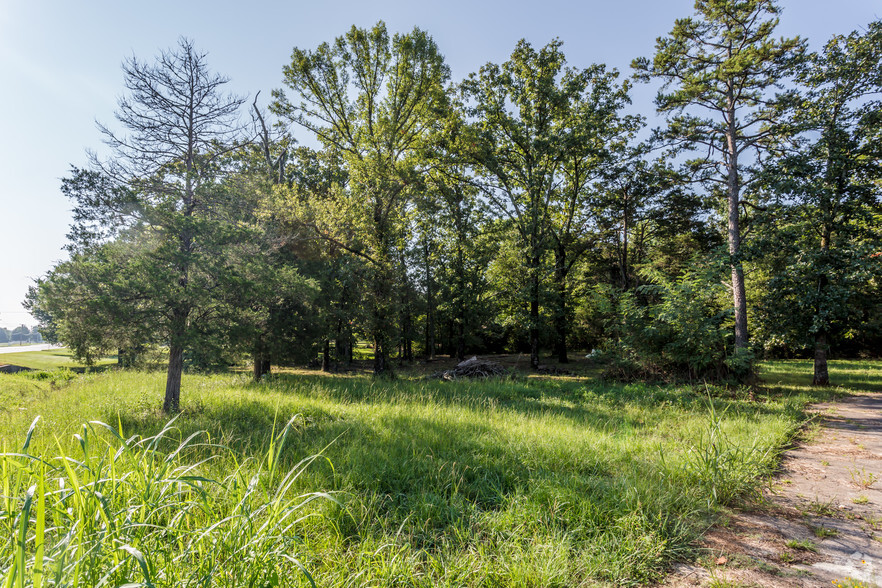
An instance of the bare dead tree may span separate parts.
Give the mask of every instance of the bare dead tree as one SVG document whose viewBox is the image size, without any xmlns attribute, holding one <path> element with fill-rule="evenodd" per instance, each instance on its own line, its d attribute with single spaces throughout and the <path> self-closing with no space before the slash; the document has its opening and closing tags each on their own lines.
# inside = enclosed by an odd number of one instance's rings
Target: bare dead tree
<svg viewBox="0 0 882 588">
<path fill-rule="evenodd" d="M 121 131 L 99 123 L 98 127 L 110 149 L 110 156 L 104 160 L 92 153 L 92 166 L 135 193 L 136 222 L 154 227 L 168 242 L 174 253 L 168 257 L 168 275 L 173 275 L 172 284 L 162 291 L 164 314 L 163 326 L 169 343 L 167 380 L 163 411 L 178 412 L 184 349 L 192 340 L 191 315 L 195 307 L 191 277 L 195 257 L 200 248 L 200 237 L 196 220 L 211 214 L 219 159 L 236 146 L 241 133 L 238 114 L 244 99 L 221 91 L 229 79 L 208 70 L 206 54 L 197 50 L 189 39 L 180 38 L 176 47 L 161 52 L 152 64 L 131 56 L 122 64 L 126 93 L 120 97 L 115 115 Z"/>
</svg>

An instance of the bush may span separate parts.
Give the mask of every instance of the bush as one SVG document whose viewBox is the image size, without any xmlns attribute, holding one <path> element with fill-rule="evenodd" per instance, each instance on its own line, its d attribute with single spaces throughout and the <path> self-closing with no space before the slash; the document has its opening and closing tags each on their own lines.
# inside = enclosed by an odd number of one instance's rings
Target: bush
<svg viewBox="0 0 882 588">
<path fill-rule="evenodd" d="M 695 264 L 675 280 L 655 271 L 643 270 L 643 277 L 652 283 L 637 288 L 635 292 L 624 292 L 619 299 L 616 321 L 617 339 L 604 348 L 607 364 L 607 377 L 618 379 L 679 379 L 719 381 L 729 379 L 745 380 L 750 375 L 754 358 L 748 350 L 734 351 L 732 308 L 727 303 L 726 291 L 720 277 L 720 267 L 706 262 Z"/>
</svg>

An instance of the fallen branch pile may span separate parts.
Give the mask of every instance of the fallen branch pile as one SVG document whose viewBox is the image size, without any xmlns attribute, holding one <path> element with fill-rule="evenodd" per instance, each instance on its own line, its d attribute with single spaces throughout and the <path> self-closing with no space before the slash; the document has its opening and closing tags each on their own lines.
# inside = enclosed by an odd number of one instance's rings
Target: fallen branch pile
<svg viewBox="0 0 882 588">
<path fill-rule="evenodd" d="M 438 378 L 446 380 L 453 380 L 461 378 L 483 378 L 497 376 L 504 376 L 508 375 L 508 371 L 501 365 L 495 362 L 479 359 L 475 356 L 458 364 L 455 368 L 432 374 L 431 378 L 434 379 Z"/>
</svg>

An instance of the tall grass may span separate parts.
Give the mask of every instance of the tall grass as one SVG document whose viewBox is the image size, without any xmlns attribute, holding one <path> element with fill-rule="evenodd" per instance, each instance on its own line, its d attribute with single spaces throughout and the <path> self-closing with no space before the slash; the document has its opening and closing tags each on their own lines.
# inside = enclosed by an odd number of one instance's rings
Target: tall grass
<svg viewBox="0 0 882 588">
<path fill-rule="evenodd" d="M 516 586 L 639 585 L 658 580 L 672 561 L 690 556 L 692 545 L 721 505 L 738 503 L 770 469 L 804 418 L 802 408 L 815 393 L 783 384 L 771 392 L 630 384 L 613 385 L 587 380 L 555 378 L 475 382 L 379 381 L 359 376 L 280 375 L 254 385 L 244 375 L 184 376 L 182 414 L 170 425 L 157 409 L 163 388 L 163 374 L 122 372 L 79 376 L 69 382 L 19 375 L 0 380 L 9 400 L 0 411 L 0 443 L 6 441 L 4 538 L 0 574 L 7 580 L 24 568 L 26 583 L 38 559 L 38 504 L 45 501 L 44 560 L 70 567 L 81 560 L 79 586 L 104 584 L 249 586 L 360 586 Z M 18 449 L 35 414 L 44 416 L 25 452 Z M 77 515 L 77 495 L 68 468 L 74 473 L 87 508 Z M 83 543 L 70 531 L 80 529 L 100 532 Z M 332 493 L 334 500 L 314 500 L 316 489 Z M 79 423 L 96 419 L 113 427 L 93 423 L 83 429 Z M 280 431 L 276 423 L 298 414 Z M 304 457 L 319 454 L 321 461 L 304 462 Z M 44 564 L 43 585 L 53 567 Z"/>
<path fill-rule="evenodd" d="M 279 457 L 291 428 L 290 423 L 278 434 L 254 472 L 241 463 L 221 481 L 202 476 L 203 465 L 213 460 L 237 461 L 227 448 L 212 443 L 206 434 L 194 433 L 175 444 L 173 420 L 154 436 L 124 438 L 120 429 L 94 420 L 74 436 L 80 451 L 69 454 L 60 441 L 53 457 L 34 455 L 28 450 L 38 420 L 34 421 L 20 450 L 0 454 L 3 491 L 0 506 L 0 565 L 4 588 L 55 586 L 179 586 L 283 586 L 293 574 L 314 582 L 297 557 L 302 548 L 300 530 L 306 518 L 320 513 L 309 504 L 317 498 L 336 500 L 326 493 L 301 494 L 292 491 L 299 476 L 316 457 L 307 458 L 286 472 L 279 472 Z"/>
</svg>

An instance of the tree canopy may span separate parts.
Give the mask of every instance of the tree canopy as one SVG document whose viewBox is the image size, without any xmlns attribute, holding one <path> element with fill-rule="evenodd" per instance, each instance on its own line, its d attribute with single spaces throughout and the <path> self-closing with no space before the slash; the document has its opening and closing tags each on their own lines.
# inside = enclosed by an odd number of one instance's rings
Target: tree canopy
<svg viewBox="0 0 882 588">
<path fill-rule="evenodd" d="M 343 370 L 368 354 L 375 375 L 392 375 L 395 363 L 488 352 L 527 353 L 535 370 L 545 361 L 568 362 L 573 351 L 586 352 L 614 377 L 749 379 L 755 356 L 815 357 L 815 384 L 829 384 L 825 363 L 831 354 L 875 353 L 882 347 L 880 139 L 882 135 L 882 24 L 834 37 L 819 53 L 809 53 L 806 39 L 774 37 L 780 10 L 773 0 L 697 0 L 694 15 L 677 20 L 651 56 L 634 60 L 634 78 L 661 86 L 655 103 L 663 124 L 645 133 L 647 113 L 633 112 L 629 95 L 632 81 L 602 64 L 569 65 L 558 38 L 539 48 L 521 39 L 504 63 L 488 63 L 462 80 L 453 80 L 440 48 L 426 30 L 390 34 L 384 23 L 357 28 L 312 49 L 294 48 L 267 111 L 253 97 L 250 124 L 243 124 L 245 99 L 223 93 L 227 79 L 210 71 L 205 56 L 186 38 L 148 63 L 132 56 L 123 63 L 124 89 L 114 127 L 98 125 L 110 150 L 64 177 L 61 190 L 74 202 L 68 259 L 37 280 L 26 301 L 48 339 L 64 342 L 86 361 L 116 350 L 123 365 L 135 365 L 146 350 L 162 350 L 168 358 L 164 411 L 179 411 L 182 371 L 220 368 L 249 359 L 258 380 L 275 365 L 293 362 Z"/>
</svg>

